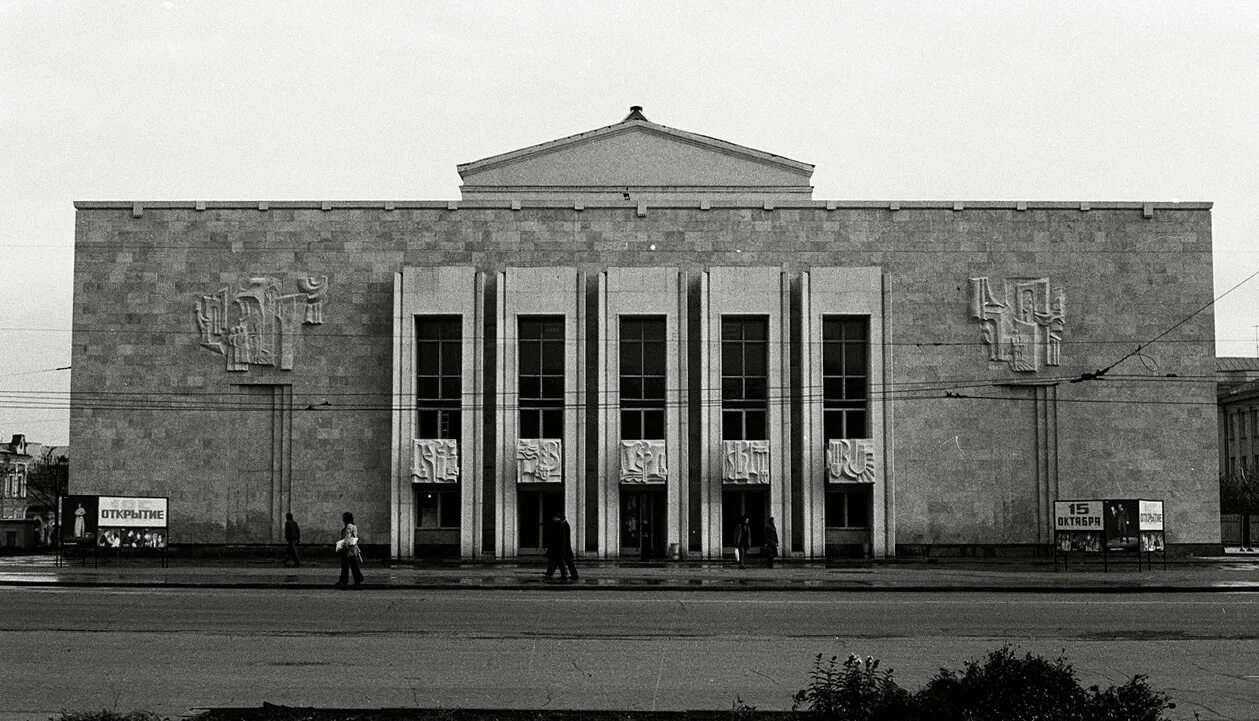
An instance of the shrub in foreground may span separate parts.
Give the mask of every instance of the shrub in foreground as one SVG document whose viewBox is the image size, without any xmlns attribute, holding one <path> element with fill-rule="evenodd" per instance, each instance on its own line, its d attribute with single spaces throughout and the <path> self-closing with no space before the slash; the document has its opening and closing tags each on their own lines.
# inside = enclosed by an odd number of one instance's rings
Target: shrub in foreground
<svg viewBox="0 0 1259 721">
<path fill-rule="evenodd" d="M 894 682 L 892 669 L 879 670 L 879 661 L 868 656 L 864 662 L 854 654 L 840 664 L 836 655 L 826 660 L 819 654 L 810 675 L 810 686 L 794 695 L 793 710 L 803 709 L 821 719 L 838 719 L 858 721 L 892 721 L 903 717 L 909 710 L 910 694 Z"/>
<path fill-rule="evenodd" d="M 1061 657 L 1052 662 L 1030 654 L 1019 657 L 1009 645 L 991 652 L 984 661 L 968 661 L 959 672 L 943 668 L 914 695 L 897 686 L 891 670 L 878 671 L 879 662 L 869 657 L 864 662 L 854 654 L 840 665 L 835 656 L 825 662 L 819 654 L 810 673 L 810 685 L 796 694 L 794 707 L 822 721 L 1165 721 L 1164 711 L 1176 707 L 1165 694 L 1152 690 L 1141 675 L 1116 688 L 1081 687 L 1070 664 Z"/>
</svg>

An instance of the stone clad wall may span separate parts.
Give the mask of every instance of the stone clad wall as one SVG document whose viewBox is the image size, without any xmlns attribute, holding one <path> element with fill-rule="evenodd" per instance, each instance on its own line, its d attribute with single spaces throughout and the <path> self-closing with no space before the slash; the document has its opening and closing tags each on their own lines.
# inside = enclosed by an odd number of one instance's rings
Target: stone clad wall
<svg viewBox="0 0 1259 721">
<path fill-rule="evenodd" d="M 574 266 L 589 277 L 611 266 L 671 266 L 692 274 L 712 266 L 765 265 L 796 272 L 814 266 L 882 266 L 892 399 L 887 418 L 898 544 L 1035 543 L 1040 538 L 1038 493 L 1069 497 L 1160 497 L 1166 500 L 1170 543 L 1215 543 L 1219 539 L 1213 365 L 1213 319 L 1209 310 L 1111 371 L 1106 381 L 1057 385 L 1056 419 L 1047 418 L 1035 387 L 992 386 L 994 382 L 1065 379 L 1106 366 L 1212 300 L 1209 211 L 1160 208 L 1147 219 L 1141 209 L 986 209 L 910 208 L 648 209 L 641 218 L 634 207 L 573 209 L 315 208 L 133 208 L 129 205 L 79 210 L 76 237 L 71 436 L 76 452 L 74 492 L 170 495 L 173 542 L 268 542 L 276 539 L 272 508 L 288 497 L 309 541 L 333 540 L 341 510 L 353 510 L 369 544 L 388 540 L 393 274 L 405 265 L 472 265 L 490 274 L 509 266 Z M 252 364 L 247 372 L 227 372 L 224 357 L 201 347 L 194 307 L 199 298 L 252 277 L 275 277 L 286 293 L 297 293 L 299 277 L 329 276 L 321 324 L 299 326 L 292 371 Z M 972 319 L 969 280 L 982 276 L 999 293 L 1006 278 L 1046 278 L 1066 296 L 1061 365 L 1026 374 L 989 359 L 979 323 Z M 239 395 L 237 384 L 291 384 L 291 395 L 257 387 Z M 944 381 L 973 381 L 956 390 L 973 398 L 943 398 Z M 1056 476 L 1043 457 L 1056 447 Z"/>
</svg>

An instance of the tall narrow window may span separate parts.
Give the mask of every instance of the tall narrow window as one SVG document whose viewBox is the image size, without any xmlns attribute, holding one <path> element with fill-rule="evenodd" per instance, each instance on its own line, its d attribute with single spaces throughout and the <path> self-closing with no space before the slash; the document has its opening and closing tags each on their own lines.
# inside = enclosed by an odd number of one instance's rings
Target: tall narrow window
<svg viewBox="0 0 1259 721">
<path fill-rule="evenodd" d="M 519 358 L 518 369 L 520 423 L 519 438 L 563 438 L 563 431 L 565 379 L 564 374 L 565 360 L 564 317 L 520 317 L 518 328 Z"/>
<path fill-rule="evenodd" d="M 422 316 L 416 318 L 416 358 L 417 376 L 416 383 L 417 427 L 416 437 L 426 439 L 461 439 L 462 379 L 462 322 L 458 316 Z"/>
<path fill-rule="evenodd" d="M 722 320 L 721 351 L 722 397 L 722 440 L 767 440 L 768 392 L 768 319 L 762 316 L 754 317 L 724 316 Z"/>
<path fill-rule="evenodd" d="M 869 389 L 869 323 L 867 317 L 825 316 L 822 321 L 822 395 L 824 439 L 869 438 L 868 417 Z"/>
<path fill-rule="evenodd" d="M 666 395 L 665 386 L 666 372 L 665 319 L 661 317 L 622 317 L 620 321 L 620 376 L 619 383 L 620 395 L 621 439 L 626 440 L 655 440 L 664 438 Z"/>
</svg>

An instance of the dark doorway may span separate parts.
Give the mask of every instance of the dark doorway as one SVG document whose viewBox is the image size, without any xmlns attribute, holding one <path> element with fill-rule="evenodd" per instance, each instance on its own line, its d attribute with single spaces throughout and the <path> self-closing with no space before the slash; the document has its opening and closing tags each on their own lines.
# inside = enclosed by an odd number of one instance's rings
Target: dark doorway
<svg viewBox="0 0 1259 721">
<path fill-rule="evenodd" d="M 825 534 L 825 552 L 828 559 L 870 557 L 872 544 L 871 520 L 872 502 L 871 486 L 867 484 L 832 484 L 827 487 L 824 512 Z"/>
<path fill-rule="evenodd" d="M 415 556 L 420 557 L 460 557 L 460 535 L 462 503 L 460 484 L 413 484 L 415 516 Z"/>
<path fill-rule="evenodd" d="M 722 512 L 723 526 L 722 530 L 723 546 L 730 549 L 732 554 L 735 543 L 735 531 L 740 518 L 745 515 L 749 518 L 750 530 L 750 539 L 752 550 L 758 550 L 762 544 L 767 516 L 768 500 L 768 488 L 763 486 L 759 487 L 725 487 L 722 496 Z"/>
<path fill-rule="evenodd" d="M 550 522 L 553 515 L 564 513 L 564 500 L 562 484 L 551 484 L 546 487 L 530 488 L 518 487 L 518 514 L 519 554 L 541 554 L 546 550 L 543 544 L 545 525 Z"/>
<path fill-rule="evenodd" d="M 621 548 L 620 554 L 622 558 L 640 558 L 644 560 L 661 557 L 665 554 L 666 497 L 665 488 L 647 488 L 641 487 L 622 487 L 620 504 Z"/>
</svg>

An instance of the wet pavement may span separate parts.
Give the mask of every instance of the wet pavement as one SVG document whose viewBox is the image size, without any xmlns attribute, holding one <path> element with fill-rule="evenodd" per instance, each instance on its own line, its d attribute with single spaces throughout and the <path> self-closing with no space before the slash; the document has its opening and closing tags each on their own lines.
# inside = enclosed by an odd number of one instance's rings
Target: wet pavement
<svg viewBox="0 0 1259 721">
<path fill-rule="evenodd" d="M 1259 591 L 1259 554 L 1233 554 L 1219 557 L 1168 560 L 1165 568 L 1160 561 L 1139 568 L 1133 558 L 1108 563 L 1072 561 L 1069 567 L 1036 560 L 971 561 L 967 560 L 856 562 L 850 564 L 780 563 L 773 569 L 751 564 L 742 570 L 734 563 L 704 562 L 627 562 L 579 561 L 580 580 L 565 582 L 543 578 L 544 562 L 441 562 L 365 561 L 363 569 L 367 579 L 361 590 L 396 588 L 432 589 L 457 588 L 528 590 L 600 589 L 685 590 L 915 591 L 1110 592 Z M 340 571 L 334 559 L 320 560 L 295 568 L 255 559 L 229 561 L 175 560 L 165 567 L 153 559 L 106 559 L 97 565 L 92 557 L 66 560 L 59 566 L 53 556 L 0 556 L 0 586 L 45 586 L 271 588 L 330 588 Z"/>
</svg>

